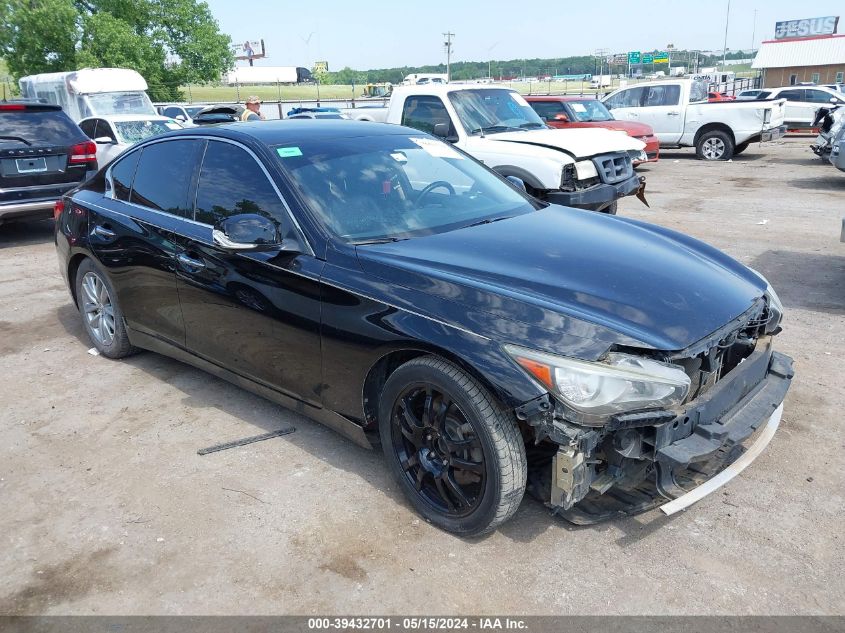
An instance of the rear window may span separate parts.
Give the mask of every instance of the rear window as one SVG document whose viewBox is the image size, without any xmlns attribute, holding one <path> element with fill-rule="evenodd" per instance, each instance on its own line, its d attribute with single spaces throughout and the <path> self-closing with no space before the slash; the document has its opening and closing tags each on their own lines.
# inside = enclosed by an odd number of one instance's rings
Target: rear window
<svg viewBox="0 0 845 633">
<path fill-rule="evenodd" d="M 13 136 L 22 138 L 31 143 L 41 145 L 45 144 L 68 145 L 77 142 L 84 136 L 81 131 L 64 112 L 59 110 L 39 111 L 35 110 L 11 111 L 5 110 L 0 112 L 0 136 Z M 11 142 L 0 139 L 0 143 Z"/>
</svg>

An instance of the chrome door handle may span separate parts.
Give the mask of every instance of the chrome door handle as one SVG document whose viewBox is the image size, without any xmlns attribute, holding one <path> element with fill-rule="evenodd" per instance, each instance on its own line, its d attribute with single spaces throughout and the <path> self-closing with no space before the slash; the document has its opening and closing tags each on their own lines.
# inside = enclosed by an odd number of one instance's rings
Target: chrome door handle
<svg viewBox="0 0 845 633">
<path fill-rule="evenodd" d="M 202 269 L 206 267 L 205 263 L 203 261 L 189 257 L 183 253 L 182 253 L 177 256 L 178 261 L 184 268 L 197 269 Z"/>
<path fill-rule="evenodd" d="M 677 111 L 671 111 L 666 114 L 669 116 L 678 116 L 681 114 Z"/>
<path fill-rule="evenodd" d="M 100 225 L 96 225 L 91 233 L 105 239 L 114 239 L 118 236 L 115 232 Z"/>
</svg>

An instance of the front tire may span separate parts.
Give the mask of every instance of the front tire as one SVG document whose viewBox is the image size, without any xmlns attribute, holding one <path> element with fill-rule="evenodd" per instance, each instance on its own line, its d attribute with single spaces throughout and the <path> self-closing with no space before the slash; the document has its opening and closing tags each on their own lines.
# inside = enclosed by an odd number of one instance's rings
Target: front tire
<svg viewBox="0 0 845 633">
<path fill-rule="evenodd" d="M 696 153 L 698 158 L 704 160 L 727 160 L 731 159 L 735 152 L 734 142 L 730 134 L 720 130 L 712 130 L 701 135 L 696 146 Z"/>
<path fill-rule="evenodd" d="M 77 306 L 82 316 L 84 327 L 96 349 L 104 356 L 115 359 L 126 357 L 136 351 L 131 344 L 127 334 L 122 311 L 116 300 L 116 293 L 108 278 L 98 265 L 92 259 L 85 259 L 78 268 L 75 281 Z"/>
<path fill-rule="evenodd" d="M 501 406 L 478 381 L 448 361 L 433 357 L 420 357 L 407 362 L 390 375 L 382 392 L 379 408 L 379 426 L 382 447 L 389 467 L 413 506 L 424 518 L 442 529 L 464 536 L 477 536 L 494 530 L 515 513 L 524 495 L 527 472 L 525 448 L 513 414 Z"/>
</svg>

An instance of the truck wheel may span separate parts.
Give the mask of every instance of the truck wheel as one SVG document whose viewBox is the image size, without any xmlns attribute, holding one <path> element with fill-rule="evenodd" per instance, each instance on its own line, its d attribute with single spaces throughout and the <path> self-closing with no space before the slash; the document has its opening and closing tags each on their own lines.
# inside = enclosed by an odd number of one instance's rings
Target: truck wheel
<svg viewBox="0 0 845 633">
<path fill-rule="evenodd" d="M 480 383 L 450 362 L 427 355 L 411 360 L 394 371 L 387 380 L 379 403 L 379 427 L 382 447 L 389 467 L 413 506 L 424 518 L 442 529 L 464 536 L 476 536 L 492 531 L 515 513 L 524 495 L 527 473 L 525 447 L 513 414 L 498 404 Z"/>
<path fill-rule="evenodd" d="M 749 147 L 750 143 L 751 142 L 747 141 L 745 142 L 740 144 L 735 147 L 734 151 L 734 155 L 737 155 L 742 153 L 743 152 Z"/>
<path fill-rule="evenodd" d="M 727 160 L 733 157 L 734 151 L 734 142 L 729 134 L 720 130 L 712 130 L 701 135 L 696 146 L 696 153 L 698 158 L 704 160 Z"/>
</svg>

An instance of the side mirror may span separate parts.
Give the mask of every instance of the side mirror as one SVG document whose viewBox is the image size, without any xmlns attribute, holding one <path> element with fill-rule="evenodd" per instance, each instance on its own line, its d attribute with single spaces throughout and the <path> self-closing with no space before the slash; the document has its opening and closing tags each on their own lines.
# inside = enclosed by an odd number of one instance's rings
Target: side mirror
<svg viewBox="0 0 845 633">
<path fill-rule="evenodd" d="M 104 136 L 93 139 L 96 144 L 116 144 L 116 140 L 110 137 Z"/>
<path fill-rule="evenodd" d="M 831 97 L 830 99 L 830 103 L 838 105 L 840 102 L 840 100 L 836 97 Z"/>
<path fill-rule="evenodd" d="M 524 192 L 528 192 L 527 191 L 524 181 L 517 177 L 509 175 L 505 177 L 509 182 L 517 188 Z"/>
<path fill-rule="evenodd" d="M 569 119 L 567 115 L 563 113 L 559 113 L 555 115 L 554 120 L 556 121 L 565 122 L 569 122 Z"/>
<path fill-rule="evenodd" d="M 177 115 L 178 116 L 172 117 L 176 120 L 183 123 L 187 121 L 187 117 L 185 115 L 181 114 Z"/>
<path fill-rule="evenodd" d="M 236 251 L 249 250 L 255 251 L 270 250 L 281 246 L 281 239 L 278 227 L 275 222 L 261 215 L 255 214 L 238 214 L 226 218 L 216 224 L 212 232 L 212 236 L 214 244 L 226 250 Z"/>
</svg>

